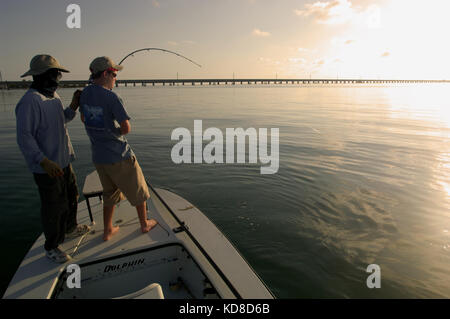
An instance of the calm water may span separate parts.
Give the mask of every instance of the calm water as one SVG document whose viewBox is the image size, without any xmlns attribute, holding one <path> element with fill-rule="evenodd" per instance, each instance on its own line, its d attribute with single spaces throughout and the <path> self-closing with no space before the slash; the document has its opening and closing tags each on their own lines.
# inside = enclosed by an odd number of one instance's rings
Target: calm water
<svg viewBox="0 0 450 319">
<path fill-rule="evenodd" d="M 128 137 L 146 176 L 154 186 L 168 188 L 194 203 L 228 236 L 278 298 L 411 298 L 450 297 L 450 87 L 446 85 L 407 85 L 402 86 L 303 86 L 153 87 L 117 88 L 132 118 L 132 132 Z M 16 144 L 14 108 L 24 91 L 0 92 L 0 177 L 0 238 L 3 245 L 0 293 L 4 291 L 24 255 L 41 232 L 38 191 Z M 260 164 L 172 164 L 170 153 L 175 142 L 169 138 L 176 127 L 187 127 L 192 133 L 195 119 L 203 119 L 203 128 L 216 127 L 225 132 L 225 128 L 280 128 L 280 168 L 276 175 L 260 175 Z M 81 189 L 85 177 L 92 169 L 89 141 L 78 117 L 68 126 L 77 157 L 74 166 Z M 381 267 L 381 289 L 368 289 L 366 267 L 374 263 Z M 62 89 L 59 93 L 67 105 L 74 90 Z"/>
</svg>

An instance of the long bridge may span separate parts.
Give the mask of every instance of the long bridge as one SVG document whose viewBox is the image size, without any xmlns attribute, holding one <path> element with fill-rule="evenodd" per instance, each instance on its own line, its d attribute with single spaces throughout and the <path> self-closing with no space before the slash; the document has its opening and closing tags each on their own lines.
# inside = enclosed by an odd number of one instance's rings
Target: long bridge
<svg viewBox="0 0 450 319">
<path fill-rule="evenodd" d="M 189 85 L 187 86 L 204 85 L 271 85 L 282 84 L 286 85 L 313 84 L 384 84 L 417 83 L 450 83 L 450 80 L 414 80 L 384 79 L 137 79 L 133 80 L 116 80 L 116 86 L 164 86 Z M 4 81 L 0 83 L 0 89 L 19 89 L 28 88 L 32 81 Z M 87 85 L 87 80 L 74 80 L 70 81 L 60 81 L 60 87 L 83 87 Z"/>
</svg>

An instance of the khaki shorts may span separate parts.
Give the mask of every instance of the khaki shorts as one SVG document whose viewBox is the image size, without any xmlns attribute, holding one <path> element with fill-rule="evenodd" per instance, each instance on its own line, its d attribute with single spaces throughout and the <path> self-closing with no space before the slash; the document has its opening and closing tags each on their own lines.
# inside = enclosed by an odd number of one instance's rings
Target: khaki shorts
<svg viewBox="0 0 450 319">
<path fill-rule="evenodd" d="M 135 156 L 131 157 L 118 163 L 108 164 L 95 164 L 103 189 L 103 194 L 104 206 L 111 207 L 118 203 L 126 197 L 132 206 L 136 206 L 147 200 L 150 196 L 148 188 L 142 171 Z"/>
</svg>

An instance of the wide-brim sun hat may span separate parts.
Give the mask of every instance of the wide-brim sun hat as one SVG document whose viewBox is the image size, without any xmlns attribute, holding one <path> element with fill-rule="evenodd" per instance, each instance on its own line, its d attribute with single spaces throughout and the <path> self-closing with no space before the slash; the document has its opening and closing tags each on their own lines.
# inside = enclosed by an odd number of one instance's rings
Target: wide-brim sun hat
<svg viewBox="0 0 450 319">
<path fill-rule="evenodd" d="M 115 64 L 110 57 L 102 56 L 102 57 L 98 57 L 93 60 L 90 65 L 89 68 L 92 74 L 95 74 L 110 69 L 114 69 L 120 72 L 123 68 L 123 66 Z"/>
<path fill-rule="evenodd" d="M 45 73 L 47 70 L 52 69 L 58 69 L 59 71 L 68 73 L 71 72 L 59 64 L 59 62 L 53 57 L 49 55 L 44 54 L 40 54 L 33 57 L 30 63 L 30 69 L 20 77 L 22 78 L 28 76 L 40 75 L 41 74 Z"/>
</svg>

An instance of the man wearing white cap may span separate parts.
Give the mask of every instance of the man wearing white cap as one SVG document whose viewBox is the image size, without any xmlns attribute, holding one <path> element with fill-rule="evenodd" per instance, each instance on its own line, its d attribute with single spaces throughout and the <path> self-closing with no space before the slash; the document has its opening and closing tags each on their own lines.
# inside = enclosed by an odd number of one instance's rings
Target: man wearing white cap
<svg viewBox="0 0 450 319">
<path fill-rule="evenodd" d="M 59 248 L 66 238 L 73 238 L 84 234 L 89 231 L 88 225 L 78 225 L 76 216 L 77 212 L 78 190 L 75 176 L 71 164 L 74 159 L 74 151 L 65 125 L 75 117 L 81 91 L 77 90 L 74 94 L 70 107 L 64 108 L 61 100 L 56 91 L 63 72 L 70 72 L 61 66 L 57 60 L 51 56 L 41 54 L 34 57 L 30 63 L 30 70 L 20 77 L 33 76 L 33 82 L 30 88 L 21 99 L 16 107 L 17 133 L 17 142 L 33 175 L 39 190 L 41 201 L 41 218 L 46 239 L 44 247 L 46 251 L 46 256 L 55 262 L 62 263 L 69 261 L 71 257 Z"/>
<path fill-rule="evenodd" d="M 131 128 L 129 122 L 130 118 L 125 109 L 121 98 L 112 90 L 115 84 L 117 72 L 124 68 L 114 63 L 110 58 L 104 56 L 94 59 L 90 65 L 92 84 L 85 88 L 81 94 L 80 103 L 81 118 L 84 123 L 88 135 L 91 141 L 92 159 L 98 172 L 103 189 L 104 234 L 103 239 L 107 242 L 120 228 L 112 225 L 112 221 L 115 205 L 122 199 L 124 194 L 132 206 L 136 207 L 142 232 L 146 233 L 158 223 L 153 219 L 147 220 L 146 200 L 150 197 L 147 185 L 143 174 L 135 155 L 127 141 L 124 135 L 128 134 Z"/>
</svg>

